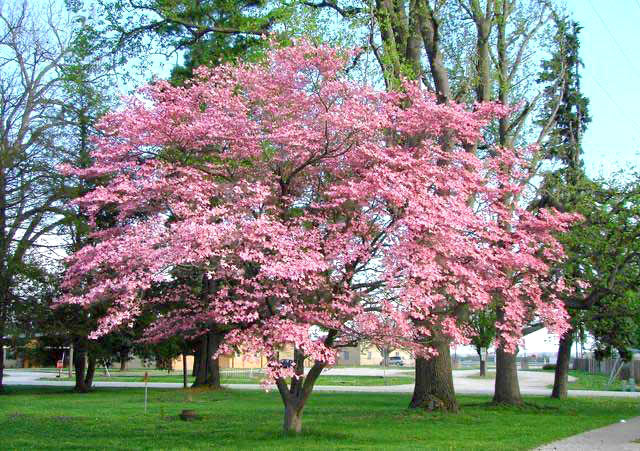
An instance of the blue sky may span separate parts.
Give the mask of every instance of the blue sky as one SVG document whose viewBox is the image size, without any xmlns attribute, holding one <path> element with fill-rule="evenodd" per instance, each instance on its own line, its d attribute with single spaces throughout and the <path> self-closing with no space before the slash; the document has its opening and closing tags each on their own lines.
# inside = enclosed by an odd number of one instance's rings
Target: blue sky
<svg viewBox="0 0 640 451">
<path fill-rule="evenodd" d="M 609 175 L 617 170 L 640 166 L 640 0 L 567 0 L 567 7 L 572 16 L 583 28 L 580 37 L 581 47 L 580 51 L 583 62 L 581 89 L 589 99 L 592 120 L 583 137 L 583 146 L 585 166 L 590 176 Z M 557 352 L 557 338 L 546 333 L 544 329 L 524 338 L 527 352 Z"/>
<path fill-rule="evenodd" d="M 583 62 L 581 89 L 590 100 L 590 109 L 592 120 L 583 138 L 584 159 L 589 175 L 606 175 L 617 169 L 627 169 L 631 166 L 639 166 L 640 160 L 640 0 L 567 0 L 567 6 L 572 15 L 583 27 L 580 38 L 581 44 L 581 54 Z"/>
<path fill-rule="evenodd" d="M 581 69 L 583 93 L 589 98 L 592 121 L 583 137 L 584 162 L 590 176 L 608 175 L 617 170 L 640 165 L 640 0 L 553 0 L 565 3 L 573 19 L 578 21 L 583 28 L 580 36 L 581 46 L 581 57 L 585 66 Z M 527 352 L 557 351 L 557 338 L 547 335 L 544 329 L 525 338 Z M 176 60 L 167 62 L 155 60 L 155 66 L 150 71 L 164 76 Z M 459 352 L 474 352 L 471 348 L 460 347 Z"/>
</svg>

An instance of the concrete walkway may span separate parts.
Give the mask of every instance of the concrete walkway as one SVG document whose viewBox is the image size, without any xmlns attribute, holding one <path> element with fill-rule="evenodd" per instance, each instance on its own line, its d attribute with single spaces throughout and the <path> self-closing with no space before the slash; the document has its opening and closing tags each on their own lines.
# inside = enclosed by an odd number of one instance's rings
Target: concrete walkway
<svg viewBox="0 0 640 451">
<path fill-rule="evenodd" d="M 640 417 L 635 418 L 590 431 L 552 443 L 536 449 L 536 451 L 550 451 L 554 450 L 561 451 L 580 451 L 584 450 L 605 451 L 636 451 L 640 450 Z M 639 443 L 632 443 L 637 440 Z"/>
<path fill-rule="evenodd" d="M 55 379 L 55 373 L 50 373 L 9 370 L 5 372 L 4 381 L 5 385 L 64 386 L 74 386 L 73 381 L 59 381 Z M 494 381 L 490 379 L 478 379 L 469 377 L 477 374 L 477 370 L 454 371 L 454 386 L 457 394 L 465 394 L 492 395 L 494 390 Z M 553 382 L 553 374 L 542 372 L 519 371 L 520 388 L 522 395 L 530 395 L 549 396 L 552 390 L 546 387 Z M 413 393 L 413 383 L 404 385 L 372 386 L 315 386 L 313 391 L 359 392 L 372 393 Z M 576 397 L 631 397 L 640 398 L 640 392 L 593 391 L 585 390 L 569 390 L 569 396 Z M 94 387 L 135 388 L 145 387 L 143 382 L 110 382 L 96 381 Z M 265 388 L 259 384 L 225 384 L 227 388 L 243 390 L 260 390 Z M 149 382 L 149 388 L 182 388 L 182 383 Z M 332 369 L 322 374 L 332 375 L 355 375 L 348 369 Z M 387 376 L 395 376 L 403 374 L 403 370 L 387 371 Z M 367 375 L 376 375 L 372 369 L 367 369 Z M 358 373 L 362 369 L 353 369 Z M 276 388 L 272 385 L 271 390 Z M 51 380 L 41 380 L 46 378 Z"/>
</svg>

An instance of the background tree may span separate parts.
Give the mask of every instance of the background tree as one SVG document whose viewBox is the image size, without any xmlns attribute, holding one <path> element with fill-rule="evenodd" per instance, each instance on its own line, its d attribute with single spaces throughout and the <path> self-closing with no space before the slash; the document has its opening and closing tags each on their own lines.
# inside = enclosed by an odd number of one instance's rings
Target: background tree
<svg viewBox="0 0 640 451">
<path fill-rule="evenodd" d="M 473 330 L 473 334 L 470 341 L 475 348 L 480 360 L 480 376 L 482 377 L 486 376 L 486 355 L 482 354 L 491 346 L 495 339 L 496 335 L 496 317 L 493 309 L 488 309 L 470 315 L 470 326 Z"/>
<path fill-rule="evenodd" d="M 591 181 L 585 178 L 571 185 L 559 181 L 555 192 L 550 190 L 545 192 L 549 198 L 578 212 L 585 217 L 585 222 L 560 237 L 569 259 L 557 269 L 571 282 L 578 279 L 588 284 L 576 283 L 575 294 L 565 299 L 565 304 L 571 314 L 573 329 L 561 338 L 552 397 L 563 398 L 567 397 L 568 373 L 571 348 L 576 330 L 584 329 L 590 333 L 595 341 L 594 348 L 598 356 L 610 355 L 612 350 L 617 350 L 623 356 L 629 355 L 628 349 L 635 347 L 638 327 L 638 308 L 637 286 L 639 278 L 640 248 L 638 249 L 640 205 L 640 180 L 637 174 L 621 174 L 609 181 Z"/>
<path fill-rule="evenodd" d="M 64 73 L 62 68 L 71 43 L 69 18 L 51 4 L 42 4 L 32 7 L 26 2 L 2 5 L 0 12 L 0 45 L 2 52 L 0 63 L 0 313 L 0 391 L 2 387 L 3 362 L 2 358 L 6 322 L 17 295 L 16 278 L 25 264 L 30 252 L 40 245 L 47 244 L 45 240 L 64 221 L 62 203 L 64 197 L 63 180 L 55 167 L 61 161 L 54 144 L 64 126 L 63 110 L 66 103 L 63 88 Z"/>
<path fill-rule="evenodd" d="M 397 89 L 399 78 L 403 76 L 420 80 L 436 94 L 441 102 L 459 101 L 471 105 L 477 102 L 497 100 L 505 104 L 519 104 L 518 110 L 509 117 L 503 116 L 486 134 L 487 141 L 505 146 L 521 145 L 526 142 L 541 144 L 555 120 L 555 108 L 551 109 L 547 122 L 532 129 L 532 113 L 540 108 L 541 91 L 535 82 L 539 65 L 531 60 L 532 49 L 555 31 L 548 31 L 548 19 L 553 15 L 549 3 L 541 0 L 522 1 L 460 0 L 447 2 L 423 0 L 393 0 L 373 2 L 354 2 L 334 0 L 302 2 L 312 8 L 338 13 L 348 23 L 361 23 L 366 30 L 361 45 L 372 53 L 379 66 L 387 89 Z M 428 361 L 416 360 L 416 386 L 411 404 L 418 405 L 427 395 L 427 391 L 436 392 L 452 406 L 455 402 L 451 373 L 450 352 L 444 340 L 439 354 Z M 515 362 L 516 354 L 499 351 L 495 402 L 517 404 L 520 400 Z M 530 177 L 537 172 L 545 153 L 539 152 L 531 155 Z M 486 149 L 479 149 L 476 143 L 468 143 L 468 150 L 484 156 Z M 497 301 L 493 303 L 500 317 L 502 304 Z M 525 201 L 518 196 L 510 200 L 515 203 Z"/>
</svg>

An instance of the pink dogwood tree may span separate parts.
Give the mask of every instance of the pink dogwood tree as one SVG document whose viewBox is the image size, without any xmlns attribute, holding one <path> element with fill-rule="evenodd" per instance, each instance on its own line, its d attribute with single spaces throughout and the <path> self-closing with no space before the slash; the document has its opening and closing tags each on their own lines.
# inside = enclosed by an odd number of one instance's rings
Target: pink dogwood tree
<svg viewBox="0 0 640 451">
<path fill-rule="evenodd" d="M 337 348 L 363 339 L 407 349 L 425 357 L 435 352 L 426 339 L 434 326 L 442 329 L 456 342 L 466 342 L 470 331 L 451 313 L 453 304 L 471 310 L 485 308 L 498 290 L 503 293 L 508 314 L 499 326 L 509 343 L 514 343 L 531 307 L 558 332 L 566 328 L 564 310 L 553 296 L 538 296 L 538 281 L 546 280 L 548 269 L 543 259 L 561 259 L 561 251 L 550 232 L 562 229 L 571 218 L 551 213 L 532 214 L 504 207 L 502 199 L 517 188 L 505 174 L 520 164 L 512 152 L 502 151 L 483 161 L 464 149 L 465 145 L 482 139 L 481 128 L 506 109 L 496 104 L 478 105 L 472 112 L 459 105 L 443 105 L 416 84 L 406 82 L 402 92 L 388 94 L 350 81 L 343 72 L 354 52 L 301 42 L 291 47 L 271 50 L 263 63 L 200 69 L 194 81 L 180 88 L 159 80 L 103 119 L 93 165 L 87 169 L 65 167 L 64 172 L 82 177 L 102 177 L 109 182 L 76 201 L 93 219 L 106 205 L 119 211 L 116 226 L 94 232 L 92 243 L 70 257 L 64 286 L 68 293 L 59 302 L 83 304 L 105 302 L 110 306 L 95 335 L 99 335 L 132 322 L 147 303 L 176 304 L 176 310 L 156 322 L 150 333 L 156 337 L 220 324 L 227 331 L 219 353 L 240 349 L 268 357 L 267 380 L 276 384 L 285 406 L 284 431 L 300 431 L 303 410 L 321 370 L 335 361 Z M 205 277 L 209 284 L 181 284 L 176 274 L 194 269 Z M 277 353 L 287 345 L 295 348 L 295 366 L 282 367 Z M 498 222 L 513 222 L 508 235 Z M 514 277 L 513 268 L 521 268 L 522 277 Z M 526 295 L 534 304 L 522 307 Z M 304 371 L 304 359 L 314 363 Z"/>
</svg>

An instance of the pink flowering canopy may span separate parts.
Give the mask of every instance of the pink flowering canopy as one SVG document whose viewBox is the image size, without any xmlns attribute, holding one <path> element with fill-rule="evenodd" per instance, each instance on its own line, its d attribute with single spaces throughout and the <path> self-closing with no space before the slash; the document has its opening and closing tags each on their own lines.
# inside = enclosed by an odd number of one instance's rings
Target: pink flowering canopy
<svg viewBox="0 0 640 451">
<path fill-rule="evenodd" d="M 315 361 L 333 364 L 337 345 L 364 339 L 408 349 L 421 356 L 432 352 L 423 340 L 436 328 L 456 342 L 466 342 L 469 332 L 457 314 L 461 307 L 470 311 L 486 308 L 498 296 L 504 305 L 505 321 L 498 325 L 504 343 L 515 347 L 522 325 L 536 316 L 559 333 L 566 329 L 566 313 L 554 293 L 565 289 L 560 279 L 549 276 L 549 264 L 564 257 L 553 235 L 576 218 L 547 210 L 534 214 L 509 205 L 521 189 L 524 163 L 513 150 L 499 149 L 481 160 L 463 148 L 482 139 L 482 127 L 509 110 L 498 104 L 476 105 L 472 112 L 460 105 L 438 105 L 433 95 L 408 82 L 401 93 L 385 93 L 348 80 L 343 71 L 354 52 L 301 42 L 291 47 L 271 50 L 263 63 L 200 69 L 195 80 L 183 88 L 156 81 L 102 120 L 93 165 L 87 169 L 67 167 L 62 171 L 85 178 L 100 177 L 109 181 L 75 202 L 88 213 L 94 225 L 101 210 L 109 206 L 118 212 L 115 226 L 93 232 L 92 243 L 71 256 L 64 284 L 67 293 L 59 302 L 82 304 L 109 303 L 95 336 L 133 321 L 147 304 L 174 304 L 174 310 L 158 319 L 148 332 L 152 339 L 218 324 L 228 328 L 222 353 L 235 347 L 266 355 L 271 361 L 269 378 L 292 376 L 294 369 L 279 366 L 276 351 L 291 344 Z M 178 273 L 193 270 L 205 276 L 207 291 L 180 282 Z"/>
</svg>

